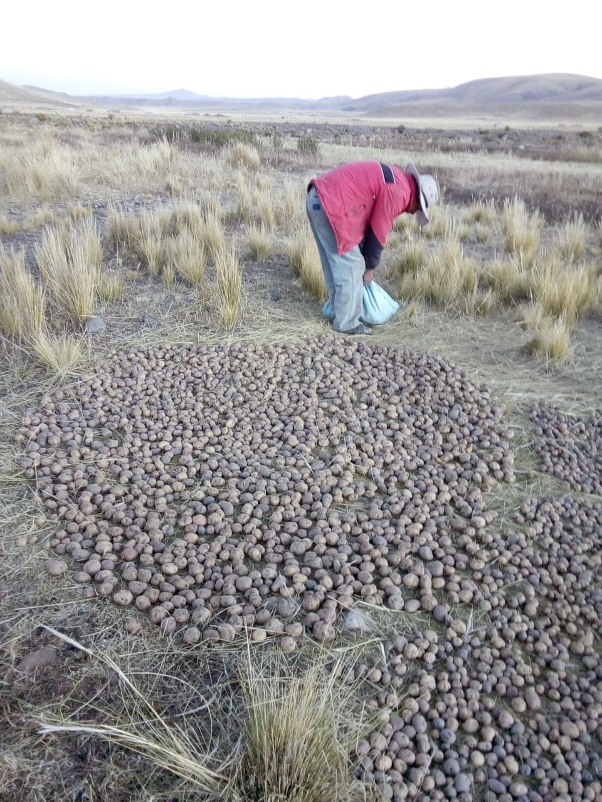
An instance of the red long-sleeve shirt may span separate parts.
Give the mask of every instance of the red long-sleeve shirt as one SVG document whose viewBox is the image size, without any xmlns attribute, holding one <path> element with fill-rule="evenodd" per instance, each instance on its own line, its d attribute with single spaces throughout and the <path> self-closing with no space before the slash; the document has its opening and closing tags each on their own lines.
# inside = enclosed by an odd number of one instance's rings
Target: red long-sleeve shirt
<svg viewBox="0 0 602 802">
<path fill-rule="evenodd" d="M 367 269 L 374 269 L 378 263 L 395 218 L 412 206 L 417 191 L 415 180 L 395 166 L 391 166 L 374 161 L 362 161 L 342 165 L 310 182 L 316 188 L 320 201 L 334 231 L 339 255 L 345 253 L 357 245 L 361 247 Z"/>
</svg>

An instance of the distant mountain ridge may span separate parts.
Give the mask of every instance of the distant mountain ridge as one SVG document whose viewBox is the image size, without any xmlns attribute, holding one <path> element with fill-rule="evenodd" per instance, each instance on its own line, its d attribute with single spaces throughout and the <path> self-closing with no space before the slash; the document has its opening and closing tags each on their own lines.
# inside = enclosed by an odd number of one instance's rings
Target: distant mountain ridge
<svg viewBox="0 0 602 802">
<path fill-rule="evenodd" d="M 0 80 L 0 104 L 72 107 L 87 105 L 130 107 L 141 106 L 176 106 L 187 109 L 272 108 L 349 112 L 369 116 L 418 116 L 422 113 L 459 114 L 465 109 L 486 111 L 495 107 L 506 109 L 552 109 L 575 105 L 581 115 L 584 109 L 599 115 L 602 108 L 602 79 L 559 72 L 539 75 L 513 76 L 479 79 L 443 89 L 406 90 L 372 94 L 355 99 L 348 96 L 325 97 L 318 99 L 275 97 L 242 98 L 202 95 L 183 88 L 158 93 L 74 96 L 30 86 L 19 86 Z"/>
</svg>

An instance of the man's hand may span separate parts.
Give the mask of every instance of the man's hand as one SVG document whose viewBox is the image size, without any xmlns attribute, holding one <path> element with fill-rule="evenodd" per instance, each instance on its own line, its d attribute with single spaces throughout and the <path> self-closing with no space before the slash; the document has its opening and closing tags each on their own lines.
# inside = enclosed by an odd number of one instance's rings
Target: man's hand
<svg viewBox="0 0 602 802">
<path fill-rule="evenodd" d="M 372 281 L 374 277 L 374 270 L 366 270 L 363 275 L 363 283 L 365 286 L 369 285 Z"/>
</svg>

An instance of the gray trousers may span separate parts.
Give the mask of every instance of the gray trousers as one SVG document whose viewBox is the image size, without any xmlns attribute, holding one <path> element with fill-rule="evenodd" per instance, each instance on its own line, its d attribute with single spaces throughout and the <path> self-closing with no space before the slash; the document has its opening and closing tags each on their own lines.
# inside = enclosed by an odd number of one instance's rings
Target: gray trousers
<svg viewBox="0 0 602 802">
<path fill-rule="evenodd" d="M 363 275 L 366 269 L 364 259 L 358 246 L 343 254 L 338 254 L 335 235 L 327 216 L 321 205 L 317 192 L 313 186 L 307 196 L 306 207 L 309 220 L 319 253 L 330 301 L 334 312 L 334 328 L 340 332 L 349 332 L 358 326 L 362 310 L 363 292 Z"/>
</svg>

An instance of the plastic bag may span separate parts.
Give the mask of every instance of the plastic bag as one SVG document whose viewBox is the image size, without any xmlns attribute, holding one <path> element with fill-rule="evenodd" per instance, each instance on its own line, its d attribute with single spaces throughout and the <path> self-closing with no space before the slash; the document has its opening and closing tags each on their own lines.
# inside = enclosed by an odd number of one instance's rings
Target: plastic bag
<svg viewBox="0 0 602 802">
<path fill-rule="evenodd" d="M 363 288 L 363 298 L 361 319 L 366 323 L 370 325 L 378 325 L 383 324 L 389 320 L 396 312 L 399 308 L 399 304 L 379 285 L 374 280 L 368 285 Z M 334 320 L 334 312 L 330 300 L 327 300 L 322 309 L 322 315 L 330 320 Z"/>
</svg>

